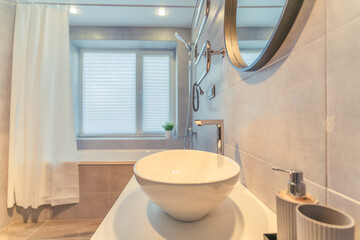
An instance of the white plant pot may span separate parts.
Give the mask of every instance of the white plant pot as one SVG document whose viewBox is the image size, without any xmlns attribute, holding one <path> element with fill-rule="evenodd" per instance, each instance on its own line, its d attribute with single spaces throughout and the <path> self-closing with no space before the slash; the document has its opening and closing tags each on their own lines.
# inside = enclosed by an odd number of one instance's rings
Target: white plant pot
<svg viewBox="0 0 360 240">
<path fill-rule="evenodd" d="M 172 130 L 165 130 L 165 137 L 166 139 L 170 139 L 172 135 Z"/>
</svg>

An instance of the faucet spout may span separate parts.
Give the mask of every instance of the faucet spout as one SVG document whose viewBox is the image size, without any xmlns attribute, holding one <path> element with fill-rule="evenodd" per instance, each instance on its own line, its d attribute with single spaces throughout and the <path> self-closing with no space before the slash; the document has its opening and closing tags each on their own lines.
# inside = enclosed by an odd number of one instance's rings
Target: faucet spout
<svg viewBox="0 0 360 240">
<path fill-rule="evenodd" d="M 217 153 L 221 155 L 224 155 L 224 121 L 222 120 L 195 120 L 195 124 L 198 126 L 209 125 L 216 125 L 217 127 Z"/>
</svg>

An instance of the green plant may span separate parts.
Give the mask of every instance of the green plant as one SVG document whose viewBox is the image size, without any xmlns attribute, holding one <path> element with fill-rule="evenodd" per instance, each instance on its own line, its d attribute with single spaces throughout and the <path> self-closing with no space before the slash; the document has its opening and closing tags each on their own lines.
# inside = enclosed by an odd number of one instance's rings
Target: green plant
<svg viewBox="0 0 360 240">
<path fill-rule="evenodd" d="M 174 123 L 168 122 L 167 122 L 162 126 L 166 131 L 170 131 L 173 130 L 174 126 Z"/>
</svg>

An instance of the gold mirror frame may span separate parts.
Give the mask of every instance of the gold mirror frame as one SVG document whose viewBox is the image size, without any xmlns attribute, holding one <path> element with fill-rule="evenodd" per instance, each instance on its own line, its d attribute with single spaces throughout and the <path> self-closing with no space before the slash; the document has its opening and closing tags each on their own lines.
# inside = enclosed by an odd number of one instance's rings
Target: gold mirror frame
<svg viewBox="0 0 360 240">
<path fill-rule="evenodd" d="M 286 0 L 283 10 L 277 25 L 265 48 L 259 56 L 251 65 L 247 65 L 244 61 L 241 55 L 238 44 L 237 35 L 236 19 L 237 5 L 237 0 L 226 0 L 225 4 L 224 25 L 224 40 L 227 54 L 231 63 L 237 68 L 241 71 L 254 71 L 258 70 L 264 66 L 275 54 L 278 50 L 284 41 L 290 30 L 300 10 L 304 0 Z"/>
</svg>

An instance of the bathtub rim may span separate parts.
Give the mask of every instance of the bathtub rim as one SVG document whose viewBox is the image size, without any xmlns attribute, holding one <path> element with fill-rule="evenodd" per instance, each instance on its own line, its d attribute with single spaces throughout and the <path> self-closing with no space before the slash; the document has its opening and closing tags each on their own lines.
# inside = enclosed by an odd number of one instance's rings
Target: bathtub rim
<svg viewBox="0 0 360 240">
<path fill-rule="evenodd" d="M 145 156 L 143 156 L 136 160 L 83 160 L 79 159 L 78 161 L 78 165 L 80 166 L 99 165 L 133 165 L 139 160 Z M 153 154 L 163 151 L 173 150 L 171 149 L 78 149 L 76 153 L 81 154 L 81 152 L 94 152 L 98 151 L 105 152 L 119 152 L 119 154 L 124 151 L 128 153 L 134 152 L 143 152 L 150 151 L 146 156 Z"/>
</svg>

